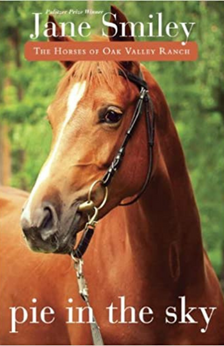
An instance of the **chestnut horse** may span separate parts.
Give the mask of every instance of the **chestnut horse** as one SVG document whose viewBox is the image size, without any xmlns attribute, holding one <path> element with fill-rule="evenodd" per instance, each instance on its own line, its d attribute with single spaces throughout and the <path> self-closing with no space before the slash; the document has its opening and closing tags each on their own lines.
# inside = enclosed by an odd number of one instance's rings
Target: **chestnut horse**
<svg viewBox="0 0 224 346">
<path fill-rule="evenodd" d="M 85 344 L 92 343 L 89 323 L 77 323 L 77 307 L 85 306 L 78 293 L 76 278 L 70 256 L 64 255 L 73 249 L 77 232 L 83 229 L 87 216 L 78 210 L 79 204 L 86 200 L 90 185 L 104 175 L 121 145 L 134 113 L 139 96 L 139 90 L 135 83 L 120 75 L 119 70 L 143 78 L 147 84 L 154 109 L 156 121 L 151 178 L 144 192 L 134 204 L 126 207 L 118 206 L 123 201 L 134 197 L 141 189 L 145 181 L 149 163 L 148 144 L 145 118 L 142 114 L 127 145 L 122 163 L 108 186 L 109 193 L 107 203 L 99 212 L 99 222 L 85 256 L 85 273 L 88 283 L 91 303 L 106 344 L 220 344 L 224 342 L 224 310 L 223 297 L 216 276 L 202 245 L 200 221 L 180 142 L 163 93 L 151 75 L 144 66 L 133 62 L 65 62 L 67 72 L 59 87 L 55 100 L 48 109 L 48 116 L 53 132 L 53 140 L 51 150 L 30 195 L 10 188 L 1 188 L 1 343 L 10 345 Z M 125 16 L 113 6 L 111 21 L 119 27 L 119 22 L 127 22 Z M 99 205 L 103 197 L 103 188 L 98 187 L 94 192 L 94 204 Z M 12 309 L 18 306 L 16 332 L 13 332 Z M 33 252 L 25 245 L 20 226 L 20 213 L 25 202 L 21 221 L 26 240 Z M 120 304 L 122 299 L 129 308 L 121 320 Z M 115 35 L 112 26 L 109 30 L 110 40 L 119 40 L 119 30 Z M 68 307 L 74 307 L 73 323 L 68 323 Z M 113 303 L 113 321 L 108 319 L 108 308 Z M 56 315 L 48 308 L 46 317 L 40 311 L 47 306 L 52 308 Z M 144 307 L 151 307 L 145 309 L 140 317 L 139 312 Z M 134 40 L 129 34 L 126 40 Z M 37 306 L 36 317 L 32 316 Z M 60 28 L 57 24 L 57 31 L 60 35 Z M 127 34 L 131 30 L 127 25 Z"/>
</svg>

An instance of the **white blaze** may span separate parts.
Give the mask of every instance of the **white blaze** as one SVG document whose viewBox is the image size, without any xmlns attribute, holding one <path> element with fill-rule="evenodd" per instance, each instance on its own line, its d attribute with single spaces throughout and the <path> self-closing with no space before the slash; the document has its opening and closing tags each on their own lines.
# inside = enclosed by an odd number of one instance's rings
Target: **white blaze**
<svg viewBox="0 0 224 346">
<path fill-rule="evenodd" d="M 86 81 L 79 83 L 74 84 L 72 88 L 68 97 L 67 104 L 67 111 L 58 136 L 57 141 L 47 161 L 43 167 L 38 177 L 30 195 L 26 206 L 23 213 L 22 217 L 24 217 L 28 220 L 30 220 L 30 207 L 32 203 L 33 196 L 34 196 L 37 190 L 43 181 L 49 178 L 51 170 L 51 166 L 56 156 L 63 138 L 64 131 L 69 121 L 72 117 L 77 107 L 79 101 L 80 101 L 84 94 L 86 86 Z"/>
</svg>

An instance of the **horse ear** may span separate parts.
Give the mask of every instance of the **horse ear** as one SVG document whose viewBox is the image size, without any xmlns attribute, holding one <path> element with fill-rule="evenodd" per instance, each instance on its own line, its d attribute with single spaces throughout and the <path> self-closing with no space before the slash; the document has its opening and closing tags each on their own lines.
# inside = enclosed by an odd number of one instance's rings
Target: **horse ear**
<svg viewBox="0 0 224 346">
<path fill-rule="evenodd" d="M 115 32 L 115 28 L 111 27 L 108 28 L 108 34 L 110 41 L 122 41 L 120 42 L 134 41 L 134 37 L 131 34 L 131 30 L 130 26 L 126 17 L 117 7 L 112 5 L 111 8 L 111 12 L 110 23 L 115 24 L 117 29 Z M 135 74 L 139 74 L 139 63 L 137 62 L 127 61 L 123 61 L 119 63 L 127 70 Z M 121 23 L 125 23 L 125 32 L 122 31 L 122 27 Z M 125 33 L 125 38 L 124 36 Z"/>
<path fill-rule="evenodd" d="M 110 41 L 134 41 L 134 37 L 131 34 L 131 30 L 130 26 L 126 17 L 117 7 L 112 5 L 111 8 L 111 12 L 110 23 L 111 23 L 115 24 L 117 28 L 117 32 L 115 34 L 115 30 L 113 27 L 109 27 L 108 30 L 108 35 L 110 39 Z M 122 34 L 122 27 L 121 23 L 125 23 L 125 38 Z"/>
<path fill-rule="evenodd" d="M 49 15 L 48 19 L 47 28 L 48 35 L 49 39 L 49 41 L 56 42 L 73 42 L 75 41 L 71 38 L 67 36 L 61 36 L 61 28 L 56 21 L 52 15 Z M 74 61 L 61 61 L 60 63 L 68 70 L 71 68 L 74 63 Z M 54 37 L 53 35 L 54 33 Z"/>
</svg>

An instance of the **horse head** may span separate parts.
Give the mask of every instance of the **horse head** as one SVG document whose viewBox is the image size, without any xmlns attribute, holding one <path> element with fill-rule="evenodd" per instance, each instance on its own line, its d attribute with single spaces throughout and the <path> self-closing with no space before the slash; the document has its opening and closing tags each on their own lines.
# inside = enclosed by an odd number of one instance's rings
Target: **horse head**
<svg viewBox="0 0 224 346">
<path fill-rule="evenodd" d="M 150 79 L 155 86 L 156 84 L 147 70 L 137 62 L 88 61 L 67 62 L 62 62 L 67 71 L 59 86 L 55 99 L 48 108 L 48 117 L 52 130 L 53 136 L 51 149 L 48 157 L 42 168 L 23 211 L 21 219 L 22 228 L 29 245 L 35 251 L 62 253 L 70 252 L 74 246 L 77 232 L 82 230 L 87 220 L 87 214 L 78 210 L 80 204 L 86 200 L 89 188 L 94 181 L 101 179 L 107 171 L 116 154 L 131 123 L 132 117 L 139 99 L 139 88 L 126 77 L 127 72 L 138 77 L 142 73 L 146 82 Z M 118 205 L 123 200 L 138 193 L 144 182 L 148 167 L 148 158 L 147 135 L 145 117 L 141 117 L 127 146 L 119 172 L 113 178 L 108 188 L 109 192 L 109 197 L 106 204 L 99 213 L 99 218 L 101 218 Z M 112 25 L 109 29 L 108 35 L 111 41 L 133 41 L 127 19 L 116 7 L 111 7 L 112 15 L 110 21 L 118 27 L 116 34 Z M 94 190 L 92 196 L 95 205 L 100 205 L 104 195 L 104 188 L 98 185 Z M 60 38 L 60 28 L 53 17 L 49 17 L 57 27 L 58 38 L 51 37 L 51 40 L 72 40 L 67 37 Z M 126 23 L 126 37 L 120 37 L 120 22 Z"/>
</svg>

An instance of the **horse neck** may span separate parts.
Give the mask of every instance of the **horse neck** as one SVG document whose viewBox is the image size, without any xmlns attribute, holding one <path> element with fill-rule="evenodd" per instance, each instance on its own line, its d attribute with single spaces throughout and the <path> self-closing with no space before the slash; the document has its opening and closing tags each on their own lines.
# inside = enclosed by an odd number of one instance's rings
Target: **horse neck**
<svg viewBox="0 0 224 346">
<path fill-rule="evenodd" d="M 154 169 L 153 176 L 148 186 L 146 191 L 137 203 L 125 209 L 123 212 L 127 221 L 127 232 L 132 254 L 139 261 L 139 268 L 147 273 L 153 279 L 157 278 L 166 285 L 170 282 L 171 284 L 179 282 L 182 287 L 194 283 L 199 285 L 203 284 L 204 279 L 203 260 L 203 250 L 199 217 L 190 180 L 188 174 L 183 153 L 179 139 L 168 108 L 164 99 L 163 112 L 156 120 L 156 142 L 154 150 Z"/>
</svg>

